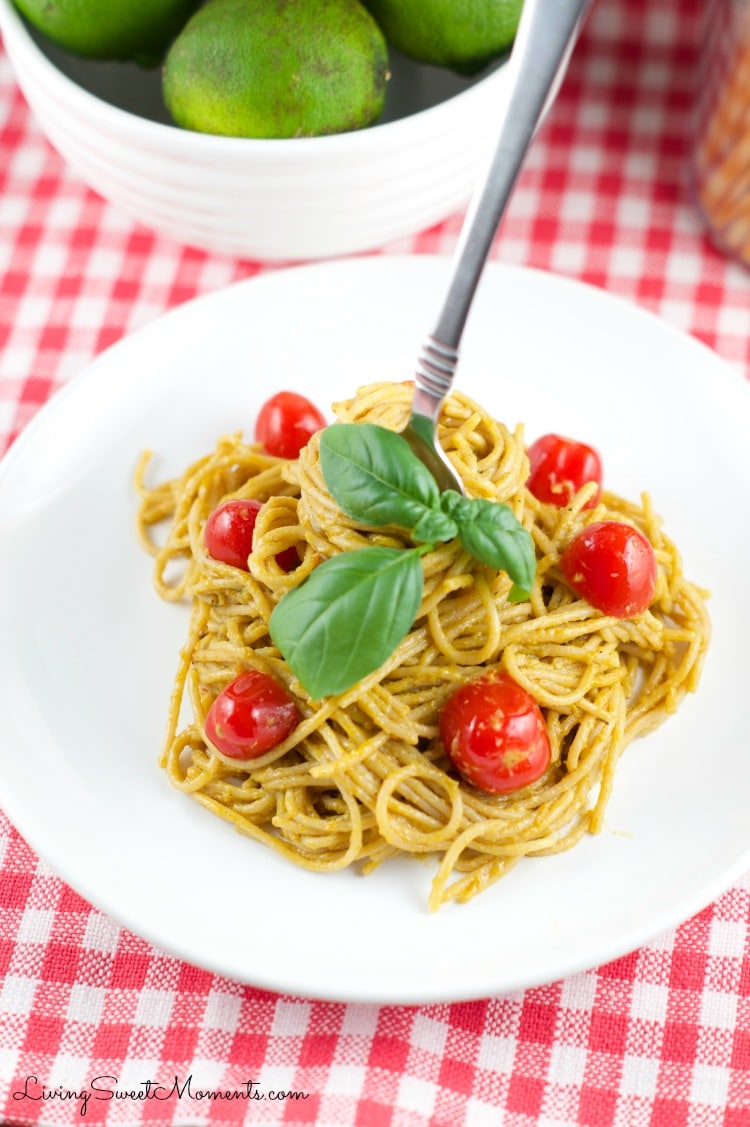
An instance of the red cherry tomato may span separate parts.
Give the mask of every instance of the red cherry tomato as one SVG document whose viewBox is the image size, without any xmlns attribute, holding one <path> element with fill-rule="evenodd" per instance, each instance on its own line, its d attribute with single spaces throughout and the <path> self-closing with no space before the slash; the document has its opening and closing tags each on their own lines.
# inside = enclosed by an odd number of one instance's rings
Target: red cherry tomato
<svg viewBox="0 0 750 1127">
<path fill-rule="evenodd" d="M 631 525 L 615 521 L 604 521 L 591 524 L 578 533 L 561 556 L 560 567 L 570 587 L 597 609 L 608 615 L 625 618 L 641 613 L 650 605 L 655 591 L 657 572 L 654 550 L 645 535 Z"/>
<path fill-rule="evenodd" d="M 240 675 L 221 691 L 210 708 L 205 720 L 205 732 L 210 742 L 223 754 L 234 759 L 253 759 L 280 743 L 293 731 L 299 720 L 296 704 L 284 686 L 269 676 L 256 670 L 250 670 Z"/>
<path fill-rule="evenodd" d="M 255 525 L 262 506 L 259 501 L 238 499 L 225 502 L 210 514 L 205 524 L 204 537 L 207 551 L 212 558 L 243 570 L 248 571 L 247 559 L 252 549 Z M 299 558 L 295 548 L 291 547 L 276 555 L 276 560 L 283 571 L 292 571 L 298 566 Z"/>
<path fill-rule="evenodd" d="M 438 720 L 445 750 L 462 776 L 476 787 L 493 794 L 507 793 L 525 787 L 540 778 L 550 764 L 551 750 L 544 718 L 537 702 L 507 674 L 501 672 L 478 678 L 459 687 L 447 701 Z"/>
<path fill-rule="evenodd" d="M 255 523 L 262 504 L 253 500 L 231 500 L 220 505 L 211 513 L 206 522 L 204 534 L 206 549 L 212 558 L 247 571 L 247 560 L 252 548 Z"/>
<path fill-rule="evenodd" d="M 599 486 L 596 493 L 586 505 L 587 509 L 595 506 L 601 496 L 602 469 L 600 457 L 595 449 L 583 443 L 555 434 L 546 434 L 535 441 L 527 450 L 530 463 L 530 475 L 527 482 L 528 489 L 538 500 L 561 507 L 566 506 L 582 486 L 593 480 Z"/>
<path fill-rule="evenodd" d="M 275 456 L 291 459 L 296 458 L 313 434 L 326 426 L 326 420 L 318 409 L 307 399 L 301 395 L 290 391 L 281 391 L 269 399 L 261 408 L 255 425 L 255 439 L 263 445 L 267 452 Z"/>
</svg>

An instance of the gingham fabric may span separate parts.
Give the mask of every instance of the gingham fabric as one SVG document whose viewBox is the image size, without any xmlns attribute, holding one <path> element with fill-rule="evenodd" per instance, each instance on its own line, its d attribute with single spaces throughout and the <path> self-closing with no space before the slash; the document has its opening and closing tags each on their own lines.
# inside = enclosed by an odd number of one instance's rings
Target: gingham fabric
<svg viewBox="0 0 750 1127">
<path fill-rule="evenodd" d="M 336 1004 L 272 994 L 209 974 L 167 956 L 118 926 L 62 883 L 0 814 L 0 1122 L 7 1127 L 26 1125 L 272 1125 L 345 1127 L 750 1127 L 750 874 L 692 919 L 626 958 L 548 986 L 473 1003 L 411 1007 Z M 625 296 L 707 343 L 748 378 L 750 374 L 750 274 L 713 250 L 684 192 L 702 6 L 699 0 L 598 0 L 550 119 L 537 139 L 493 253 L 496 257 L 578 278 Z M 42 138 L 0 52 L 0 449 L 5 449 L 49 396 L 107 345 L 179 303 L 270 267 L 190 250 L 157 237 L 87 190 Z M 456 217 L 377 253 L 451 252 L 461 217 Z"/>
</svg>

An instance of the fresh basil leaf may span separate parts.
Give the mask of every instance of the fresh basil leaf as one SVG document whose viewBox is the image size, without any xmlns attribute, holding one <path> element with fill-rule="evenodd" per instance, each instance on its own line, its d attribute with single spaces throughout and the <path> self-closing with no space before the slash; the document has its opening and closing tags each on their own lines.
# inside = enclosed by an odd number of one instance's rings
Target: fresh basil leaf
<svg viewBox="0 0 750 1127">
<path fill-rule="evenodd" d="M 523 589 L 514 583 L 507 596 L 507 601 L 512 604 L 516 604 L 528 601 L 530 594 L 530 590 Z"/>
<path fill-rule="evenodd" d="M 269 628 L 272 639 L 301 683 L 314 699 L 343 692 L 384 663 L 411 628 L 422 598 L 423 578 L 420 549 L 372 547 L 342 553 L 320 564 L 302 584 L 284 595 L 271 614 Z"/>
<path fill-rule="evenodd" d="M 464 547 L 479 561 L 507 573 L 516 586 L 528 594 L 533 583 L 536 566 L 534 546 L 530 534 L 517 519 L 508 506 L 482 498 L 467 499 L 471 510 L 463 507 L 461 511 L 462 519 L 459 523 L 459 536 Z M 458 512 L 454 512 L 454 519 L 458 520 Z"/>
<path fill-rule="evenodd" d="M 442 511 L 456 522 L 461 523 L 473 520 L 476 512 L 475 499 L 469 498 L 453 490 L 445 490 L 440 495 L 440 506 Z"/>
<path fill-rule="evenodd" d="M 371 526 L 395 525 L 411 530 L 429 510 L 438 509 L 440 496 L 437 484 L 431 473 L 412 452 L 407 442 L 400 434 L 371 423 L 337 423 L 329 426 L 321 433 L 320 446 L 321 469 L 328 489 L 343 511 L 353 519 Z"/>
<path fill-rule="evenodd" d="M 435 510 L 427 510 L 414 527 L 411 532 L 412 539 L 418 543 L 429 544 L 453 540 L 458 534 L 458 526 L 455 521 L 442 512 Z"/>
</svg>

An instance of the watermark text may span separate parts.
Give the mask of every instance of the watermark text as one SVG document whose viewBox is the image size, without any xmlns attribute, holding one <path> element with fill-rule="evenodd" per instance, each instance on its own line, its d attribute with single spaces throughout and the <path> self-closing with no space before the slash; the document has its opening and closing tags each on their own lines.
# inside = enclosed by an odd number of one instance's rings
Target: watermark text
<svg viewBox="0 0 750 1127">
<path fill-rule="evenodd" d="M 184 1079 L 177 1076 L 166 1082 L 143 1080 L 133 1087 L 121 1086 L 117 1077 L 110 1075 L 97 1075 L 80 1088 L 69 1088 L 62 1085 L 51 1086 L 43 1083 L 34 1075 L 26 1076 L 22 1086 L 13 1091 L 12 1098 L 16 1101 L 42 1101 L 77 1104 L 80 1116 L 85 1117 L 90 1103 L 98 1101 L 162 1101 L 227 1102 L 248 1100 L 285 1101 L 302 1101 L 309 1098 L 310 1093 L 289 1089 L 264 1089 L 258 1081 L 248 1079 L 236 1088 L 212 1089 L 201 1087 L 190 1074 Z"/>
</svg>

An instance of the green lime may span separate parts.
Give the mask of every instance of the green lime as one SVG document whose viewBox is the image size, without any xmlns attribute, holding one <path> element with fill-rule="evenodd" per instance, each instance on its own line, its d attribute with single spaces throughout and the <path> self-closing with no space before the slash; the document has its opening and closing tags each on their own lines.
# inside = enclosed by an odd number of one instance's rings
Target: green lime
<svg viewBox="0 0 750 1127">
<path fill-rule="evenodd" d="M 156 61 L 163 53 L 164 49 L 196 8 L 200 0 L 13 0 L 14 4 L 33 26 L 56 44 L 76 54 L 101 59 Z"/>
<path fill-rule="evenodd" d="M 511 47 L 518 25 L 524 0 L 362 0 L 381 26 L 389 44 L 409 57 L 424 63 L 447 67 L 467 73 L 475 72 Z"/>
<path fill-rule="evenodd" d="M 186 24 L 168 51 L 163 68 L 163 95 L 166 106 L 176 124 L 191 130 L 222 135 L 261 138 L 289 138 L 344 132 L 372 124 L 382 113 L 388 69 L 388 49 L 380 28 L 358 0 L 209 0 Z"/>
</svg>

